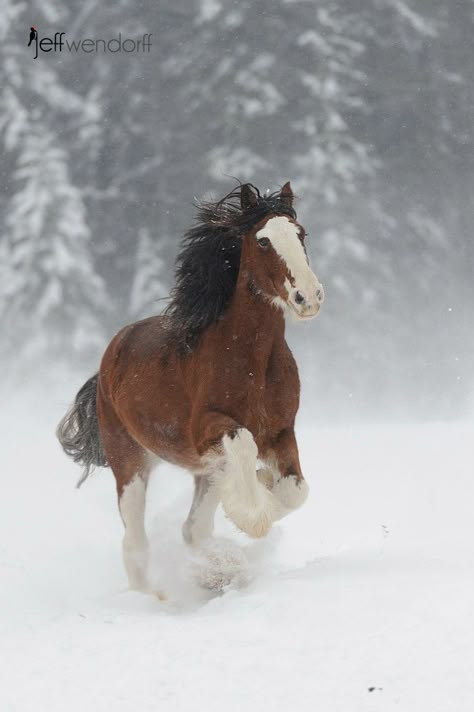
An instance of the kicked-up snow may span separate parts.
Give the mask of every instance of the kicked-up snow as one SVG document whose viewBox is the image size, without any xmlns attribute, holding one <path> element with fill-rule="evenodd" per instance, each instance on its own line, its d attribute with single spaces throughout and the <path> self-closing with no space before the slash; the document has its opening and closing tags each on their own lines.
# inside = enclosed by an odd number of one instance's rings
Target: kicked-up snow
<svg viewBox="0 0 474 712">
<path fill-rule="evenodd" d="M 150 578 L 167 599 L 127 591 L 120 550 L 122 532 L 111 471 L 98 471 L 79 491 L 74 488 L 80 471 L 64 457 L 54 438 L 54 425 L 67 404 L 54 402 L 45 414 L 43 402 L 37 402 L 29 416 L 19 408 L 2 416 L 0 527 L 0 706 L 1 712 L 178 712 L 192 710 L 364 712 L 471 712 L 474 707 L 474 486 L 473 424 L 451 424 L 321 429 L 303 423 L 298 429 L 303 468 L 311 488 L 310 498 L 301 510 L 276 525 L 264 541 L 252 541 L 236 531 L 220 512 L 215 530 L 219 540 L 204 552 L 189 552 L 181 539 L 181 526 L 191 499 L 191 477 L 166 464 L 153 476 L 146 519 L 151 540 Z M 216 594 L 199 586 L 212 580 L 225 589 Z M 221 578 L 215 563 L 225 561 Z"/>
</svg>

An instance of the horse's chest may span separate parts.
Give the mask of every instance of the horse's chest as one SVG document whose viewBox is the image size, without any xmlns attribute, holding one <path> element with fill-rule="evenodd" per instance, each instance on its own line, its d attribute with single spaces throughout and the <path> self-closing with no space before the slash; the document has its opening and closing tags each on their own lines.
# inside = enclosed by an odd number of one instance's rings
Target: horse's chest
<svg viewBox="0 0 474 712">
<path fill-rule="evenodd" d="M 288 345 L 284 344 L 279 348 L 274 350 L 263 364 L 251 353 L 242 359 L 242 353 L 229 355 L 220 368 L 215 368 L 210 359 L 205 363 L 209 378 L 206 382 L 205 393 L 208 408 L 222 412 L 233 418 L 238 423 L 247 428 L 262 441 L 275 437 L 278 433 L 292 425 L 299 405 L 300 386 L 297 367 Z"/>
<path fill-rule="evenodd" d="M 287 353 L 279 354 L 270 359 L 263 381 L 255 395 L 255 399 L 251 408 L 255 421 L 255 429 L 260 432 L 264 432 L 270 435 L 276 434 L 292 424 L 299 405 L 300 384 L 296 364 L 289 349 Z"/>
<path fill-rule="evenodd" d="M 275 409 L 285 407 L 294 412 L 298 409 L 300 386 L 297 368 L 293 359 L 286 359 L 274 367 L 270 368 L 266 374 L 265 393 L 265 401 L 268 408 Z"/>
</svg>

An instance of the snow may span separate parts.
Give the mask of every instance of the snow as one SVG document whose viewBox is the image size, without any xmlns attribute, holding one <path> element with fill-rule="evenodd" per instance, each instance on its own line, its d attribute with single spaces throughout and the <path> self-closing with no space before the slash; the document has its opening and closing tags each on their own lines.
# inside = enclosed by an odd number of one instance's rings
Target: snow
<svg viewBox="0 0 474 712">
<path fill-rule="evenodd" d="M 472 423 L 319 429 L 304 424 L 298 429 L 303 467 L 312 489 L 304 509 L 276 525 L 265 541 L 250 541 L 219 514 L 217 528 L 218 537 L 228 537 L 248 555 L 251 577 L 217 595 L 201 589 L 195 581 L 202 573 L 198 556 L 192 557 L 181 540 L 181 525 L 191 498 L 191 478 L 167 465 L 153 477 L 146 520 L 152 541 L 151 578 L 168 600 L 127 591 L 120 550 L 122 532 L 110 471 L 100 471 L 78 491 L 74 486 L 80 472 L 60 451 L 53 437 L 54 425 L 67 404 L 37 400 L 2 413 L 0 424 L 2 433 L 0 519 L 0 705 L 2 712 L 48 711 L 145 712 L 159 710 L 311 710 L 351 712 L 391 711 L 468 712 L 474 705 L 473 511 Z"/>
</svg>

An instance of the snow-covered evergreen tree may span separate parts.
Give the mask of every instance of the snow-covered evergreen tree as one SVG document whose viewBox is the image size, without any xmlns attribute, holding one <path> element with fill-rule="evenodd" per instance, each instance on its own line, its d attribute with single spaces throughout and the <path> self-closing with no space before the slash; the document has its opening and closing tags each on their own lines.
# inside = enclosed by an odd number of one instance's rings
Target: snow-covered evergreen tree
<svg viewBox="0 0 474 712">
<path fill-rule="evenodd" d="M 80 191 L 71 184 L 66 155 L 46 128 L 39 123 L 30 128 L 18 156 L 14 178 L 18 186 L 7 207 L 1 250 L 2 262 L 6 277 L 0 284 L 0 315 L 3 331 L 3 345 L 9 355 L 20 352 L 28 361 L 31 357 L 54 356 L 58 360 L 68 359 L 78 362 L 86 355 L 93 353 L 103 344 L 104 338 L 100 317 L 109 306 L 103 281 L 95 272 L 89 247 L 90 233 L 85 220 L 85 211 Z"/>
<path fill-rule="evenodd" d="M 20 367 L 52 355 L 57 363 L 78 363 L 86 357 L 95 357 L 104 340 L 103 321 L 109 305 L 103 280 L 97 275 L 90 246 L 91 236 L 82 192 L 74 183 L 70 168 L 73 162 L 70 150 L 77 151 L 81 140 L 71 147 L 64 145 L 52 127 L 60 119 L 68 127 L 70 120 L 80 129 L 89 108 L 69 87 L 62 87 L 56 72 L 47 64 L 35 63 L 22 45 L 18 43 L 25 7 L 8 2 L 0 23 L 0 35 L 2 39 L 0 142 L 3 148 L 3 170 L 8 172 L 2 183 L 1 196 L 3 207 L 0 229 L 0 318 L 2 325 L 1 355 L 10 363 Z M 48 2 L 43 6 L 41 17 L 57 19 L 59 15 L 53 4 Z"/>
</svg>

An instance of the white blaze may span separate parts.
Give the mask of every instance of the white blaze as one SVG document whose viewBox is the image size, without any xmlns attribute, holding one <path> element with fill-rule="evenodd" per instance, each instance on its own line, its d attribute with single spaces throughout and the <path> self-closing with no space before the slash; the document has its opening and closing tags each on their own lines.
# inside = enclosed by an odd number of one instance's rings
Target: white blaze
<svg viewBox="0 0 474 712">
<path fill-rule="evenodd" d="M 270 240 L 273 247 L 277 253 L 285 263 L 290 273 L 294 280 L 294 287 L 302 291 L 308 297 L 316 292 L 319 283 L 315 275 L 309 267 L 306 255 L 302 244 L 298 236 L 298 226 L 293 223 L 285 216 L 277 216 L 269 219 L 263 228 L 256 233 L 256 238 L 266 237 Z M 290 285 L 286 285 L 289 290 L 291 289 Z"/>
</svg>

